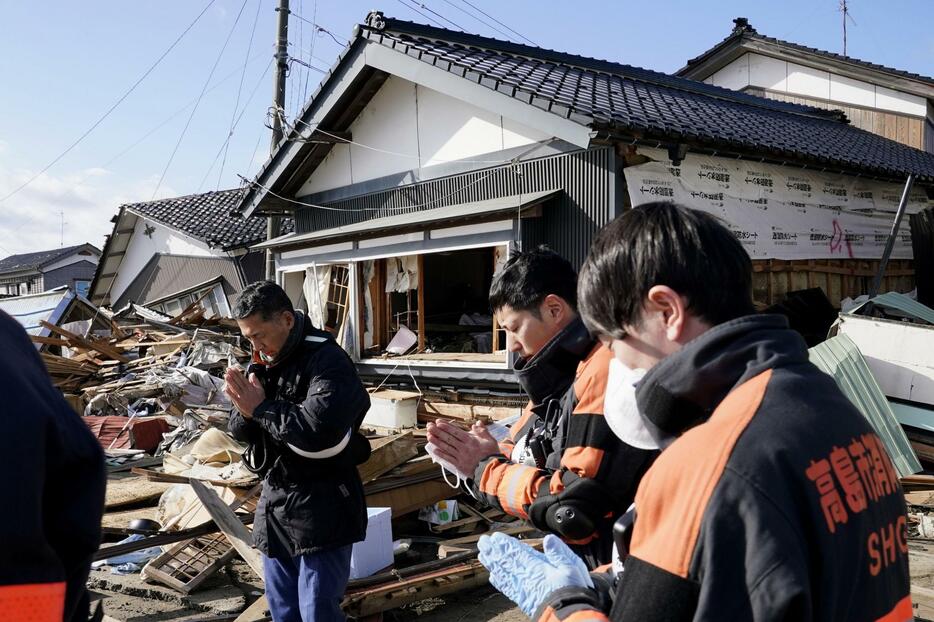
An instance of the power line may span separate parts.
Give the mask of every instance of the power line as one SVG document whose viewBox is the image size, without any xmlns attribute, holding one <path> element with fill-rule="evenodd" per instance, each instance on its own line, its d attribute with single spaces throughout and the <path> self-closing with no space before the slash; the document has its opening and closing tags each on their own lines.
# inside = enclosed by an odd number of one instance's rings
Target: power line
<svg viewBox="0 0 934 622">
<path fill-rule="evenodd" d="M 141 137 L 132 143 L 127 147 L 98 167 L 105 169 L 165 126 L 194 104 L 198 98 L 193 99 L 166 118 L 148 131 Z M 24 227 L 34 222 L 36 213 L 32 211 L 12 232 L 8 232 L 11 236 L 15 235 Z M 226 75 L 211 86 L 208 90 L 208 93 L 218 88 L 237 73 L 238 69 Z M 260 58 L 264 57 L 266 53 L 260 53 L 249 60 L 251 64 Z M 88 176 L 84 175 L 72 183 L 76 184 L 82 183 Z M 5 250 L 1 245 L 0 250 Z"/>
<path fill-rule="evenodd" d="M 226 161 L 228 147 L 235 131 L 248 107 L 262 83 L 265 79 L 275 59 L 273 56 L 269 60 L 267 65 L 254 86 L 248 98 L 232 126 L 228 135 L 218 151 L 212 163 L 198 187 L 197 193 L 200 193 L 203 186 L 217 162 L 222 152 Z M 217 188 L 219 191 L 221 175 L 223 170 L 223 164 L 219 175 Z"/>
<path fill-rule="evenodd" d="M 443 0 L 449 5 L 494 31 L 505 37 L 507 40 L 511 40 L 512 36 L 486 21 L 469 12 L 465 9 L 457 5 L 450 0 Z"/>
<path fill-rule="evenodd" d="M 411 6 L 403 0 L 396 0 L 401 4 L 406 7 L 418 14 L 427 20 L 433 23 L 441 28 L 445 28 L 443 24 L 426 14 L 421 11 L 416 7 Z"/>
<path fill-rule="evenodd" d="M 216 0 L 210 0 L 197 16 L 162 54 L 122 96 L 76 140 L 48 164 L 25 182 L 0 199 L 1 204 L 31 184 L 59 161 L 79 144 L 105 120 L 152 72 L 161 62 L 177 45 L 213 4 Z"/>
<path fill-rule="evenodd" d="M 416 0 L 412 0 L 413 4 L 417 4 L 423 9 L 433 14 L 457 28 L 462 31 L 466 31 L 463 27 L 454 22 L 438 12 L 435 11 L 421 2 L 416 2 Z"/>
<path fill-rule="evenodd" d="M 314 56 L 314 48 L 316 39 L 317 39 L 314 32 L 311 38 L 309 52 L 309 62 Z M 303 101 L 307 102 L 308 94 L 308 76 L 306 72 L 306 77 L 303 92 Z M 317 17 L 317 0 L 313 0 L 313 8 L 312 21 L 315 22 Z"/>
<path fill-rule="evenodd" d="M 206 91 L 212 77 L 224 53 L 237 25 L 248 0 L 244 0 L 232 27 L 204 84 L 194 107 L 161 175 L 159 180 L 154 189 L 151 200 L 154 200 L 163 181 L 186 134 L 191 122 Z"/>
<path fill-rule="evenodd" d="M 257 1 L 257 8 L 251 33 L 247 52 L 242 69 L 235 104 L 232 111 L 229 132 L 224 144 L 224 152 L 222 162 L 219 171 L 216 189 L 219 190 L 222 177 L 226 162 L 230 140 L 233 134 L 236 123 L 235 120 L 240 101 L 246 70 L 252 50 L 255 33 L 262 4 L 261 0 Z M 245 110 L 249 102 L 243 106 Z"/>
<path fill-rule="evenodd" d="M 479 8 L 468 0 L 460 0 L 467 5 L 473 8 L 485 16 L 489 18 L 501 26 L 512 32 L 529 43 L 535 46 L 539 45 L 506 24 L 497 19 L 488 13 Z"/>
<path fill-rule="evenodd" d="M 317 32 L 323 32 L 327 34 L 339 45 L 343 47 L 349 44 L 349 40 L 339 38 L 332 32 L 319 24 L 304 17 L 300 14 L 290 10 L 290 14 L 295 16 L 299 19 L 315 27 Z"/>
</svg>

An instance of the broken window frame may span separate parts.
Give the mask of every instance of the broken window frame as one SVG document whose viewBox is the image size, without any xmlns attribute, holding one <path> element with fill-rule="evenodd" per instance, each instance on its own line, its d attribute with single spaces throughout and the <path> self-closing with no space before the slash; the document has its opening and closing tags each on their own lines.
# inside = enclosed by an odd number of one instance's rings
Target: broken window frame
<svg viewBox="0 0 934 622">
<path fill-rule="evenodd" d="M 409 290 L 409 296 L 415 291 L 416 306 L 412 313 L 418 320 L 417 329 L 413 331 L 419 337 L 414 353 L 393 357 L 389 360 L 405 360 L 417 364 L 438 364 L 459 366 L 489 366 L 500 368 L 508 366 L 508 354 L 505 350 L 505 336 L 494 315 L 492 319 L 492 348 L 488 360 L 478 360 L 466 355 L 479 353 L 465 353 L 464 357 L 458 358 L 455 353 L 425 353 L 427 335 L 424 324 L 424 257 L 434 254 L 482 249 L 488 249 L 493 255 L 494 274 L 508 256 L 510 244 L 499 243 L 435 250 L 405 255 L 405 257 L 416 257 L 418 262 L 418 287 L 414 290 Z M 382 256 L 356 262 L 356 280 L 358 285 L 354 294 L 358 304 L 358 361 L 362 363 L 384 362 L 385 346 L 380 349 L 380 355 L 366 354 L 366 288 L 369 287 L 373 305 L 373 345 L 388 344 L 394 334 L 391 330 L 394 320 L 390 316 L 388 296 L 384 291 L 387 277 L 386 261 L 400 256 Z M 371 282 L 367 283 L 363 275 L 364 266 L 367 261 L 373 261 L 374 272 Z M 447 355 L 441 358 L 438 354 Z"/>
</svg>

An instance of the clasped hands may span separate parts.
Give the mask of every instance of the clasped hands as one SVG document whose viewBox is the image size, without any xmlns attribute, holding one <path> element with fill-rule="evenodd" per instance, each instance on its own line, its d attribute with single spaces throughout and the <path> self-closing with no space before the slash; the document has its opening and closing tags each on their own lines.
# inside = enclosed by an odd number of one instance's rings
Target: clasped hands
<svg viewBox="0 0 934 622">
<path fill-rule="evenodd" d="M 485 424 L 478 422 L 474 423 L 470 430 L 465 430 L 449 421 L 441 420 L 427 424 L 427 439 L 436 449 L 437 455 L 456 467 L 461 473 L 472 474 L 484 458 L 500 453 L 499 444 L 486 428 Z"/>
<path fill-rule="evenodd" d="M 265 391 L 256 375 L 252 373 L 247 378 L 243 369 L 239 367 L 229 367 L 225 374 L 225 392 L 233 404 L 245 419 L 251 419 L 255 410 L 266 398 Z"/>
</svg>

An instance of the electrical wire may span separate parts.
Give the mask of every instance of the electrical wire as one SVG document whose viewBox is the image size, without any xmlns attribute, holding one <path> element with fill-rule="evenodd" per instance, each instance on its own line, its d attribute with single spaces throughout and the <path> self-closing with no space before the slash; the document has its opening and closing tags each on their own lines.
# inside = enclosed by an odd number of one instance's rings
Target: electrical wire
<svg viewBox="0 0 934 622">
<path fill-rule="evenodd" d="M 427 20 L 431 22 L 441 28 L 446 28 L 442 23 L 426 14 L 421 11 L 416 7 L 411 6 L 403 0 L 397 0 L 399 3 L 413 11 Z"/>
<path fill-rule="evenodd" d="M 466 32 L 464 28 L 446 17 L 438 12 L 432 9 L 422 2 L 416 2 L 416 0 L 411 0 L 413 4 L 417 4 L 423 9 L 435 15 L 445 21 L 449 23 L 460 30 Z"/>
<path fill-rule="evenodd" d="M 176 118 L 196 102 L 198 98 L 193 99 L 166 118 L 124 149 L 102 164 L 98 168 L 105 169 L 136 147 Z M 5 232 L 14 237 L 24 227 L 35 221 L 36 213 L 33 211 L 26 215 L 26 219 L 19 224 L 14 230 Z M 235 75 L 239 70 L 231 72 L 216 82 L 208 90 L 208 92 L 215 90 Z M 248 61 L 252 63 L 266 55 L 260 52 Z M 86 181 L 88 175 L 84 175 L 72 183 L 76 185 Z M 0 246 L 0 250 L 3 250 L 9 253 L 4 247 Z"/>
<path fill-rule="evenodd" d="M 245 0 L 241 6 L 233 25 L 207 78 L 189 117 L 162 173 L 159 180 L 154 189 L 151 200 L 154 200 L 163 181 L 185 136 L 193 118 L 221 59 L 237 25 L 248 0 Z"/>
<path fill-rule="evenodd" d="M 310 42 L 310 47 L 308 52 L 309 58 L 309 63 L 314 57 L 314 48 L 317 37 L 313 33 Z M 306 72 L 306 77 L 303 92 L 303 101 L 307 103 L 308 95 L 308 76 Z M 313 0 L 313 10 L 312 21 L 315 22 L 317 17 L 317 0 Z"/>
<path fill-rule="evenodd" d="M 220 185 L 227 158 L 230 139 L 233 135 L 235 127 L 235 119 L 239 105 L 247 66 L 249 62 L 249 58 L 252 51 L 254 39 L 261 7 L 262 7 L 262 0 L 257 0 L 257 8 L 250 36 L 247 52 L 241 72 L 235 105 L 232 110 L 229 130 L 227 138 L 224 143 L 224 151 L 222 160 L 218 175 L 216 190 L 220 190 Z M 245 109 L 249 102 L 243 107 Z M 263 74 L 265 77 L 265 70 Z"/>
<path fill-rule="evenodd" d="M 319 24 L 304 17 L 300 14 L 290 10 L 290 14 L 295 15 L 299 19 L 315 27 L 317 32 L 323 32 L 327 34 L 339 45 L 343 47 L 349 44 L 349 40 L 345 39 L 342 41 L 332 32 Z"/>
<path fill-rule="evenodd" d="M 124 94 L 76 140 L 37 173 L 31 177 L 25 182 L 1 198 L 0 203 L 4 202 L 31 184 L 69 153 L 101 124 L 155 69 L 161 62 L 178 44 L 195 25 L 213 4 L 217 0 L 210 0 L 207 4 L 190 24 Z"/>
<path fill-rule="evenodd" d="M 474 14 L 459 6 L 450 0 L 443 0 L 449 5 L 494 31 L 503 36 L 508 40 L 512 40 L 513 36 L 505 32 L 494 26 L 488 22 L 478 17 Z"/>
<path fill-rule="evenodd" d="M 248 99 L 244 105 L 232 126 L 228 135 L 221 147 L 218 151 L 212 163 L 198 187 L 197 193 L 200 193 L 203 186 L 218 160 L 223 151 L 225 161 L 226 159 L 228 146 L 234 132 L 239 124 L 260 86 L 265 79 L 275 59 L 274 57 L 269 59 L 268 64 L 254 86 Z M 220 174 L 218 180 L 217 191 L 220 187 Z"/>
<path fill-rule="evenodd" d="M 538 44 L 509 26 L 478 7 L 468 0 L 460 0 L 467 5 L 473 8 L 485 16 L 512 32 L 532 45 L 538 47 Z"/>
</svg>

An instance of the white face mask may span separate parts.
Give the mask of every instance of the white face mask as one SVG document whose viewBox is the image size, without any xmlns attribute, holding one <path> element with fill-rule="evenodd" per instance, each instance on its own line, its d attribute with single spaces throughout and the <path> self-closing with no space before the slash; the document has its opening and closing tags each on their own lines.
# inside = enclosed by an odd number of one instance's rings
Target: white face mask
<svg viewBox="0 0 934 622">
<path fill-rule="evenodd" d="M 607 388 L 604 400 L 604 415 L 611 430 L 622 441 L 635 448 L 648 450 L 661 449 L 668 446 L 674 439 L 666 434 L 640 413 L 637 405 L 635 385 L 646 375 L 646 369 L 631 369 L 614 357 L 610 362 Z"/>
</svg>

